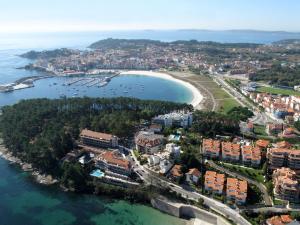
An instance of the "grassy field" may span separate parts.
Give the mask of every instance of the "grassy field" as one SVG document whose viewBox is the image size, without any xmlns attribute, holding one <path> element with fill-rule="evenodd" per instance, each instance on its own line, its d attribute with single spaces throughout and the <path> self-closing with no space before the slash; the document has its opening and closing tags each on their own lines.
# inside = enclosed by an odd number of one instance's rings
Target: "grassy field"
<svg viewBox="0 0 300 225">
<path fill-rule="evenodd" d="M 260 92 L 262 92 L 271 93 L 269 94 L 274 94 L 291 95 L 300 96 L 300 92 L 292 90 L 278 88 L 268 87 L 260 87 L 256 90 Z"/>
<path fill-rule="evenodd" d="M 221 100 L 217 100 L 219 106 L 219 110 L 218 111 L 222 113 L 226 113 L 230 110 L 235 107 L 240 106 L 238 102 L 234 99 L 225 99 Z"/>
</svg>

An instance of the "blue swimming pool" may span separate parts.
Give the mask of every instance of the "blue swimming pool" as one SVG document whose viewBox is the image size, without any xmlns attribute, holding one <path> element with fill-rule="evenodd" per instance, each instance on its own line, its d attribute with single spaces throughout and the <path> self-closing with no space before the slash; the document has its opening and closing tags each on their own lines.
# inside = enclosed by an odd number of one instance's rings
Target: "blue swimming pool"
<svg viewBox="0 0 300 225">
<path fill-rule="evenodd" d="M 93 171 L 91 172 L 93 173 L 90 173 L 91 176 L 99 178 L 103 177 L 105 175 L 101 170 L 97 169 Z"/>
</svg>

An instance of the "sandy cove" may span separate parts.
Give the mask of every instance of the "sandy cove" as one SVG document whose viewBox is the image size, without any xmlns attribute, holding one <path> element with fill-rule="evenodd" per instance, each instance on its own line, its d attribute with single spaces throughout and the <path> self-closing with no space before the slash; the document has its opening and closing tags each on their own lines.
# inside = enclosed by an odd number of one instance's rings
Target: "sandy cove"
<svg viewBox="0 0 300 225">
<path fill-rule="evenodd" d="M 124 72 L 121 72 L 120 75 L 133 75 L 148 76 L 155 77 L 172 81 L 180 84 L 184 86 L 189 89 L 192 93 L 193 94 L 193 98 L 192 100 L 189 104 L 194 105 L 192 106 L 196 109 L 200 109 L 200 105 L 203 99 L 203 97 L 199 90 L 193 85 L 191 83 L 175 78 L 172 76 L 168 74 L 159 72 L 147 71 L 128 71 Z"/>
</svg>

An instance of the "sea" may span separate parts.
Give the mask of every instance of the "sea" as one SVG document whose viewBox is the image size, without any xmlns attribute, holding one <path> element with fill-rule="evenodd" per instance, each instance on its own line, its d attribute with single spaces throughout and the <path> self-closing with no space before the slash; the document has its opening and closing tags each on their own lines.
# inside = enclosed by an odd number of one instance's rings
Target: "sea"
<svg viewBox="0 0 300 225">
<path fill-rule="evenodd" d="M 35 183 L 29 175 L 0 158 L 0 225 L 55 225 L 59 224 L 64 225 L 107 225 L 176 225 L 185 224 L 184 220 L 178 219 L 162 213 L 148 206 L 137 204 L 131 204 L 125 201 L 115 200 L 105 196 L 101 197 L 88 195 L 79 195 L 63 192 L 53 187 L 45 187 Z M 11 83 L 21 78 L 36 75 L 41 75 L 41 72 L 29 71 L 22 69 L 17 69 L 33 61 L 19 57 L 19 55 L 31 50 L 47 50 L 65 47 L 79 49 L 86 49 L 88 45 L 96 41 L 107 38 L 144 39 L 149 39 L 165 41 L 187 40 L 212 41 L 227 43 L 256 43 L 267 44 L 284 39 L 293 39 L 300 38 L 300 33 L 248 31 L 220 31 L 198 30 L 172 30 L 164 31 L 147 30 L 143 31 L 78 32 L 74 33 L 44 33 L 0 34 L 0 84 Z M 128 75 L 114 77 L 107 86 L 99 88 L 96 86 L 92 87 L 76 84 L 69 86 L 63 85 L 75 78 L 59 77 L 39 80 L 34 83 L 34 87 L 7 93 L 0 93 L 0 106 L 11 105 L 16 103 L 22 99 L 39 98 L 57 98 L 61 96 L 74 97 L 88 96 L 93 97 L 113 97 L 122 96 L 181 102 L 191 102 L 193 95 L 188 89 L 175 82 L 152 77 Z"/>
</svg>

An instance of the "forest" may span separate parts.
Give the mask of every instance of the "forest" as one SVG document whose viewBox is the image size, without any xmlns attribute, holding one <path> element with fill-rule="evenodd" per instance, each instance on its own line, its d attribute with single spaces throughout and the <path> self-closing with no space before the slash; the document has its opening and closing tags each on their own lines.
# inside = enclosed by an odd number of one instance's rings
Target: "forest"
<svg viewBox="0 0 300 225">
<path fill-rule="evenodd" d="M 0 122 L 0 127 L 4 144 L 12 153 L 20 158 L 25 162 L 32 163 L 35 168 L 48 173 L 60 176 L 62 172 L 59 163 L 61 158 L 67 153 L 72 150 L 81 129 L 86 128 L 96 131 L 111 133 L 121 138 L 125 138 L 132 137 L 142 120 L 149 120 L 155 115 L 168 113 L 175 110 L 193 110 L 191 105 L 160 101 L 150 101 L 127 98 L 114 98 L 110 99 L 98 98 L 77 98 L 67 99 L 54 100 L 42 99 L 24 100 L 12 106 L 6 106 L 2 108 L 2 114 Z"/>
</svg>

